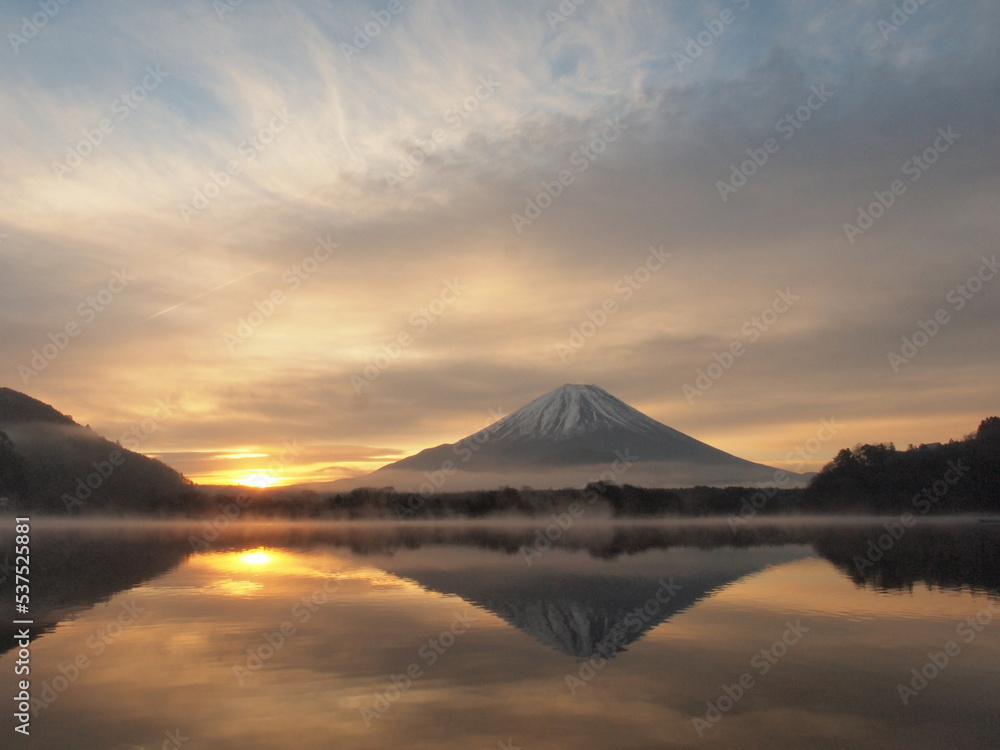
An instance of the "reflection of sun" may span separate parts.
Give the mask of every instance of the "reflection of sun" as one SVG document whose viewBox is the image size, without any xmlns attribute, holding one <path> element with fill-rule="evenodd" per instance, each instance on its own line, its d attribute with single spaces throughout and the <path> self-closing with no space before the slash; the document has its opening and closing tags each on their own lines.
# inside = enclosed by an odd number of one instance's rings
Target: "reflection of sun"
<svg viewBox="0 0 1000 750">
<path fill-rule="evenodd" d="M 216 581 L 269 581 L 268 585 L 273 587 L 279 579 L 324 580 L 341 577 L 341 571 L 345 561 L 333 556 L 260 545 L 252 547 L 248 545 L 226 552 L 209 551 L 197 554 L 188 563 L 189 567 L 202 571 Z"/>
<path fill-rule="evenodd" d="M 272 487 L 277 482 L 276 478 L 268 474 L 262 473 L 257 473 L 246 476 L 238 483 L 247 486 L 262 488 Z"/>
<path fill-rule="evenodd" d="M 267 564 L 272 561 L 272 556 L 262 549 L 256 549 L 240 555 L 239 561 L 247 565 L 255 566 Z"/>
</svg>

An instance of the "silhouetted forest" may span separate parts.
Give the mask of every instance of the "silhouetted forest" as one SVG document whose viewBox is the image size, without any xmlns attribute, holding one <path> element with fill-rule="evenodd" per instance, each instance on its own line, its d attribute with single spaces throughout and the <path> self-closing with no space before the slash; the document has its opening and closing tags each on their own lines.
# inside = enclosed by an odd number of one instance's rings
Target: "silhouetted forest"
<svg viewBox="0 0 1000 750">
<path fill-rule="evenodd" d="M 981 423 L 976 433 L 962 440 L 941 444 L 911 446 L 905 451 L 897 450 L 893 444 L 862 445 L 842 450 L 811 482 L 805 495 L 810 507 L 881 512 L 911 512 L 915 514 L 1000 510 L 1000 417 L 990 417 Z"/>
</svg>

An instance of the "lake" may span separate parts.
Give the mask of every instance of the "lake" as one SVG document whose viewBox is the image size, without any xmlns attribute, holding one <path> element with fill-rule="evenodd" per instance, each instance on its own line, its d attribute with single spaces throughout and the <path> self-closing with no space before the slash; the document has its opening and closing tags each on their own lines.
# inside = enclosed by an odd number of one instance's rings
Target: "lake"
<svg viewBox="0 0 1000 750">
<path fill-rule="evenodd" d="M 1000 527 L 970 519 L 925 519 L 912 528 L 890 519 L 763 521 L 733 526 L 724 521 L 576 524 L 566 530 L 553 520 L 480 524 L 234 523 L 220 533 L 202 523 L 32 521 L 31 736 L 15 734 L 11 698 L 17 694 L 13 582 L 4 575 L 0 685 L 6 700 L 2 747 L 91 749 L 182 748 L 186 750 L 450 748 L 500 750 L 667 748 L 997 748 L 1000 725 Z M 13 521 L 5 518 L 0 559 L 13 549 Z"/>
</svg>

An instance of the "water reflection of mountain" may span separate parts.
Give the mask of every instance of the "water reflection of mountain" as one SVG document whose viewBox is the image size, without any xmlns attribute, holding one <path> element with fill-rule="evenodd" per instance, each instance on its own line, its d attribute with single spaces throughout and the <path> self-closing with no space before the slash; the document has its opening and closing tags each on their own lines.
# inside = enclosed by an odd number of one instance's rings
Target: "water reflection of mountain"
<svg viewBox="0 0 1000 750">
<path fill-rule="evenodd" d="M 613 565 L 615 574 L 609 574 L 609 563 L 592 558 L 574 561 L 574 572 L 548 569 L 541 561 L 529 568 L 520 559 L 511 564 L 482 565 L 456 570 L 400 568 L 392 565 L 389 571 L 413 581 L 428 591 L 458 596 L 470 604 L 494 614 L 549 647 L 579 659 L 599 654 L 610 657 L 644 636 L 647 632 L 728 584 L 772 565 L 809 556 L 808 547 L 796 546 L 751 550 L 737 556 L 726 555 L 723 563 L 711 551 L 683 549 L 650 551 L 640 567 L 625 559 Z"/>
<path fill-rule="evenodd" d="M 234 527 L 210 547 L 215 550 L 236 550 L 263 546 L 299 550 L 329 547 L 347 549 L 386 571 L 414 580 L 429 591 L 453 594 L 496 615 L 554 649 L 579 657 L 604 649 L 613 653 L 719 588 L 769 566 L 811 554 L 810 547 L 861 586 L 905 590 L 919 584 L 942 588 L 1000 592 L 1000 527 L 972 522 L 923 524 L 907 530 L 880 558 L 870 549 L 886 531 L 879 523 L 839 525 L 832 522 L 742 527 L 735 533 L 724 523 L 588 527 L 575 529 L 552 546 L 563 554 L 545 554 L 528 567 L 520 550 L 537 539 L 534 526 L 283 524 Z M 45 633 L 77 613 L 171 570 L 192 554 L 191 540 L 202 528 L 179 524 L 108 524 L 106 529 L 77 523 L 49 527 L 37 521 L 33 524 L 31 580 L 34 635 Z M 0 535 L 0 650 L 7 652 L 13 645 L 12 523 Z M 663 578 L 683 587 L 637 626 L 628 617 L 656 596 Z M 469 549 L 469 555 L 450 556 L 465 562 L 443 565 L 434 551 Z M 605 649 L 617 628 L 625 633 L 613 648 Z"/>
</svg>

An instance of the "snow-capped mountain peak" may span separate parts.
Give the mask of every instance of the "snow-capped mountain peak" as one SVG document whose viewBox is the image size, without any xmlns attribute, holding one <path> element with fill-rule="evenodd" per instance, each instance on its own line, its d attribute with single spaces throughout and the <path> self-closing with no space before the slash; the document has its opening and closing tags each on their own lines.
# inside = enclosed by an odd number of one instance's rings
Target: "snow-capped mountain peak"
<svg viewBox="0 0 1000 750">
<path fill-rule="evenodd" d="M 536 399 L 488 428 L 492 440 L 517 437 L 537 439 L 558 440 L 585 435 L 612 427 L 616 427 L 643 434 L 655 433 L 664 426 L 633 408 L 596 385 L 566 384 Z"/>
</svg>

